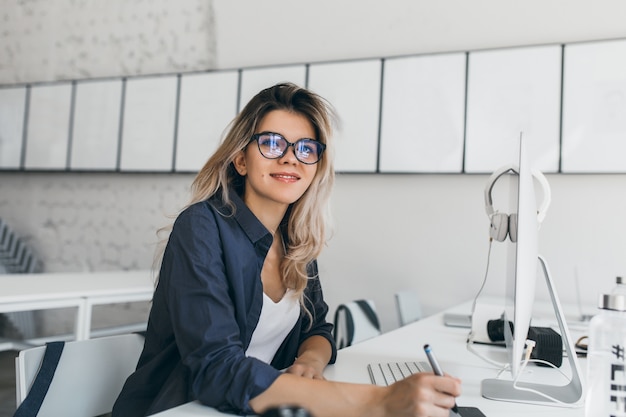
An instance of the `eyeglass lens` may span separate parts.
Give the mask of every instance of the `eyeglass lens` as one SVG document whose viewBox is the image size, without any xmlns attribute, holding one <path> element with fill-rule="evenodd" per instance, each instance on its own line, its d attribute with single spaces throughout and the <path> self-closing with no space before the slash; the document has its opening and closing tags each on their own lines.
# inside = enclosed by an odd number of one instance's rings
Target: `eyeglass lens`
<svg viewBox="0 0 626 417">
<path fill-rule="evenodd" d="M 318 162 L 324 149 L 324 145 L 316 140 L 306 138 L 300 139 L 294 143 L 289 142 L 281 135 L 276 133 L 267 132 L 256 134 L 253 138 L 257 140 L 258 146 L 260 151 L 263 156 L 269 159 L 274 159 L 281 158 L 285 153 L 289 146 L 293 146 L 295 151 L 296 158 L 301 162 L 307 164 L 314 164 Z"/>
</svg>

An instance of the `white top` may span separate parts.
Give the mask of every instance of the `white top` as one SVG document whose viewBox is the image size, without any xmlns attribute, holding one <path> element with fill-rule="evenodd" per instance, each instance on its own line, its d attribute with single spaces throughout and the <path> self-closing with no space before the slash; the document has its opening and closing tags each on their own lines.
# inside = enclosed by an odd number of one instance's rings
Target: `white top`
<svg viewBox="0 0 626 417">
<path fill-rule="evenodd" d="M 263 305 L 258 323 L 253 333 L 250 344 L 246 352 L 246 356 L 250 357 L 254 357 L 267 363 L 271 362 L 279 347 L 297 322 L 300 312 L 299 300 L 295 296 L 293 290 L 289 289 L 285 294 L 281 300 L 276 303 L 263 292 Z"/>
</svg>

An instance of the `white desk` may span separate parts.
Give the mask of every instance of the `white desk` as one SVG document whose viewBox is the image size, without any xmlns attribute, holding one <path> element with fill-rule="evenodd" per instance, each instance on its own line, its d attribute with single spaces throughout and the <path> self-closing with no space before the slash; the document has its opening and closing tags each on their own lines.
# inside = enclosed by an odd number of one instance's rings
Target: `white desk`
<svg viewBox="0 0 626 417">
<path fill-rule="evenodd" d="M 83 340 L 91 337 L 91 321 L 92 309 L 93 305 L 151 300 L 154 289 L 154 283 L 150 271 L 146 270 L 139 271 L 123 271 L 72 273 L 12 274 L 0 275 L 0 313 L 50 309 L 70 307 L 77 307 L 76 318 L 75 336 L 76 340 Z"/>
<path fill-rule="evenodd" d="M 465 346 L 468 329 L 447 327 L 443 325 L 443 312 L 339 351 L 336 364 L 329 366 L 325 372 L 326 379 L 357 383 L 371 383 L 367 370 L 367 364 L 374 362 L 390 362 L 410 360 L 426 360 L 423 348 L 424 344 L 429 343 L 435 352 L 444 371 L 463 380 L 463 393 L 457 400 L 457 405 L 478 407 L 488 417 L 514 416 L 553 417 L 584 417 L 584 408 L 567 408 L 524 404 L 489 400 L 482 397 L 480 391 L 481 381 L 486 378 L 495 378 L 499 370 L 468 351 Z M 156 414 L 160 417 L 224 416 L 229 415 L 201 405 L 196 401 Z M 554 369 L 542 368 L 530 365 L 525 373 L 532 376 L 534 382 L 548 383 L 555 382 L 561 384 L 566 380 Z M 479 347 L 489 353 L 491 358 L 498 359 L 499 354 L 504 363 L 504 350 L 500 347 Z M 469 313 L 469 306 L 452 310 Z M 586 365 L 585 359 L 581 359 L 580 365 L 584 374 Z M 567 373 L 569 367 L 565 360 L 562 369 Z M 570 329 L 576 339 L 576 333 Z"/>
</svg>

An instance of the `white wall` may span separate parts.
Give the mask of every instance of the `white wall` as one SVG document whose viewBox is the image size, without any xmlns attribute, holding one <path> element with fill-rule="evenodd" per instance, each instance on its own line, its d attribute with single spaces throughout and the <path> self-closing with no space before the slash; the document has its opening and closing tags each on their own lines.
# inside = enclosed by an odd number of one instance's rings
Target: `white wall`
<svg viewBox="0 0 626 417">
<path fill-rule="evenodd" d="M 285 0 L 274 0 L 259 2 L 233 2 L 229 0 L 214 0 L 217 46 L 216 64 L 221 68 L 272 64 L 335 60 L 449 51 L 462 51 L 501 47 L 624 37 L 626 30 L 623 23 L 626 13 L 626 4 L 619 0 L 549 0 L 504 1 L 494 0 L 446 0 L 442 1 L 412 0 L 387 1 L 375 0 L 348 1 L 320 0 L 308 3 Z"/>
<path fill-rule="evenodd" d="M 98 2 L 87 0 L 38 0 L 32 1 L 0 0 L 0 16 L 2 23 L 0 39 L 0 84 L 18 83 L 160 73 L 205 69 L 214 65 L 216 37 L 213 33 L 211 3 L 203 0 L 186 0 L 175 2 L 164 0 L 123 1 L 117 0 Z"/>
<path fill-rule="evenodd" d="M 215 0 L 199 11 L 212 28 L 186 35 L 185 42 L 197 45 L 208 68 L 229 68 L 463 50 L 626 37 L 626 4 L 620 0 L 587 1 L 577 0 L 506 2 L 500 0 L 400 1 L 320 1 L 304 3 L 282 0 L 238 2 Z M 375 299 L 385 330 L 397 326 L 392 292 L 402 288 L 413 288 L 420 294 L 427 314 L 471 298 L 480 286 L 487 258 L 487 220 L 484 210 L 483 191 L 487 177 L 483 175 L 339 175 L 333 197 L 335 234 L 319 261 L 326 295 L 332 310 L 340 302 L 363 297 Z M 151 264 L 155 229 L 168 221 L 165 216 L 185 203 L 191 175 L 173 175 L 0 173 L 0 214 L 44 256 L 48 270 L 107 270 L 119 268 L 147 268 Z M 575 301 L 574 272 L 578 268 L 584 301 L 593 307 L 598 291 L 609 291 L 614 276 L 626 272 L 626 243 L 622 237 L 626 228 L 626 175 L 548 175 L 554 198 L 540 234 L 540 249 L 549 261 L 562 301 Z M 505 245 L 495 244 L 492 257 L 494 267 L 487 290 L 494 294 L 502 290 L 500 272 Z M 138 62 L 142 51 L 141 37 L 156 32 L 136 31 L 125 39 L 136 46 L 137 55 L 131 64 Z M 154 66 L 138 67 L 143 71 L 172 72 L 171 59 Z M 148 14 L 151 6 L 168 9 L 175 3 L 152 1 L 133 12 Z M 13 16 L 14 1 L 0 0 L 1 14 Z M 103 63 L 99 71 L 120 74 L 119 62 Z M 78 71 L 47 71 L 43 76 L 53 80 Z M 160 19 L 160 31 L 172 32 L 171 19 Z M 23 80 L 29 77 L 12 73 L 1 82 Z M 70 0 L 54 0 L 71 14 Z M 30 68 L 17 66 L 17 74 L 30 74 Z M 178 56 L 175 49 L 164 47 L 169 56 Z M 89 53 L 98 53 L 98 45 L 92 42 Z M 44 1 L 30 3 L 30 7 L 43 7 Z M 54 62 L 60 62 L 58 55 L 48 57 Z M 52 36 L 63 28 L 41 35 Z M 181 19 L 176 19 L 176 28 L 181 28 Z M 84 65 L 98 67 L 91 60 Z"/>
<path fill-rule="evenodd" d="M 488 221 L 484 209 L 483 195 L 487 177 L 482 175 L 424 176 L 355 176 L 340 177 L 334 195 L 334 212 L 336 219 L 336 234 L 321 259 L 323 277 L 328 300 L 334 305 L 351 297 L 372 297 L 380 309 L 384 324 L 390 328 L 397 325 L 392 297 L 394 291 L 405 288 L 414 288 L 421 298 L 425 312 L 431 313 L 472 298 L 478 290 L 484 276 L 488 250 Z M 583 301 L 589 309 L 595 308 L 599 291 L 610 291 L 614 277 L 626 271 L 625 246 L 622 236 L 626 228 L 626 218 L 620 215 L 626 208 L 626 176 L 581 176 L 547 175 L 552 191 L 552 203 L 540 232 L 539 250 L 547 259 L 562 302 L 576 302 L 575 274 L 578 270 Z M 503 263 L 506 257 L 505 243 L 493 242 L 491 271 L 485 293 L 495 295 L 503 292 Z M 547 298 L 545 287 L 540 281 L 537 293 L 539 298 Z M 503 201 L 495 198 L 495 207 L 503 207 Z"/>
</svg>

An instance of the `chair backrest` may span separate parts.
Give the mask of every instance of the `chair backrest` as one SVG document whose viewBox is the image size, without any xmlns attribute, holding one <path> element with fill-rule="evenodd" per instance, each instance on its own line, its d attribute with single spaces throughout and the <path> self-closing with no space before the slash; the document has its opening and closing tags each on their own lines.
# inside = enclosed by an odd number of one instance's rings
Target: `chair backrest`
<svg viewBox="0 0 626 417">
<path fill-rule="evenodd" d="M 137 334 L 126 334 L 86 340 L 67 342 L 64 348 L 54 376 L 37 417 L 92 417 L 109 413 L 127 378 L 135 369 L 144 344 L 144 336 Z M 18 406 L 23 402 L 30 389 L 40 367 L 46 347 L 42 346 L 21 351 L 16 359 L 16 402 Z"/>
<path fill-rule="evenodd" d="M 338 348 L 342 348 L 376 336 L 381 334 L 381 329 L 374 302 L 369 300 L 357 300 L 339 305 L 335 311 L 334 324 L 334 337 Z"/>
<path fill-rule="evenodd" d="M 40 272 L 42 265 L 41 261 L 36 257 L 30 247 L 11 230 L 5 221 L 0 218 L 0 274 L 33 273 Z M 34 315 L 34 311 L 15 311 L 15 312 L 0 313 L 7 318 L 24 339 L 30 339 L 36 337 L 36 329 Z"/>
<path fill-rule="evenodd" d="M 422 318 L 422 312 L 420 303 L 416 293 L 411 290 L 403 290 L 395 293 L 395 299 L 400 325 L 402 326 L 418 320 Z"/>
<path fill-rule="evenodd" d="M 28 273 L 39 272 L 41 268 L 41 262 L 34 254 L 30 246 L 14 233 L 4 221 L 0 217 L 0 264 L 6 273 Z"/>
</svg>

